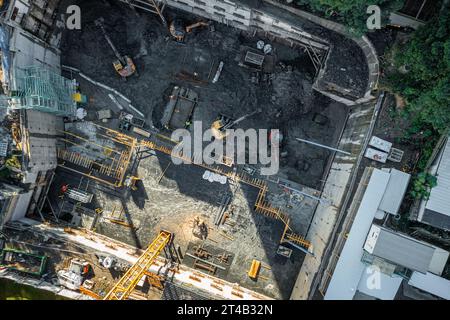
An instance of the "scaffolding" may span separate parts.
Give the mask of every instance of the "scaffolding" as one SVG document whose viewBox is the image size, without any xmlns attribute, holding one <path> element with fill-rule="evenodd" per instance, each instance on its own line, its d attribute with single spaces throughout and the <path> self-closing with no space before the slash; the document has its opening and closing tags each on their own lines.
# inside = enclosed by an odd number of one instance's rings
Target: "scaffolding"
<svg viewBox="0 0 450 320">
<path fill-rule="evenodd" d="M 130 164 L 135 151 L 136 139 L 122 134 L 114 130 L 96 124 L 92 124 L 96 131 L 95 135 L 102 139 L 96 142 L 69 131 L 59 131 L 63 136 L 58 138 L 59 144 L 57 148 L 58 165 L 63 168 L 76 173 L 81 174 L 97 181 L 113 187 L 122 187 L 125 179 L 125 176 Z M 90 150 L 86 153 L 82 150 Z"/>
<path fill-rule="evenodd" d="M 130 5 L 133 8 L 137 8 L 146 11 L 150 12 L 159 16 L 163 24 L 163 25 L 167 26 L 167 22 L 163 14 L 164 10 L 166 6 L 166 0 L 118 0 L 120 1 Z"/>
<path fill-rule="evenodd" d="M 15 69 L 15 83 L 11 92 L 10 103 L 9 107 L 13 109 L 33 109 L 44 112 L 55 114 L 59 116 L 73 116 L 76 112 L 76 103 L 73 99 L 76 89 L 76 83 L 72 80 L 67 79 L 56 73 L 48 69 L 38 66 L 30 66 L 32 67 L 18 68 Z"/>
</svg>

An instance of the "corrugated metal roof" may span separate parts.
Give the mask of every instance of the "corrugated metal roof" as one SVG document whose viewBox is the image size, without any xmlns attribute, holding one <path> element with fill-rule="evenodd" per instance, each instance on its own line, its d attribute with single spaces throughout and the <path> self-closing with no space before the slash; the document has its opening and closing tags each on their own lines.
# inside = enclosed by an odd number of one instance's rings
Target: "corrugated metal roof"
<svg viewBox="0 0 450 320">
<path fill-rule="evenodd" d="M 414 272 L 408 284 L 417 288 L 435 295 L 444 299 L 450 300 L 450 281 L 441 277 L 435 275 L 431 273 L 422 274 L 417 272 Z"/>
<path fill-rule="evenodd" d="M 380 209 L 388 213 L 396 215 L 397 214 L 408 186 L 410 179 L 410 174 L 394 169 L 391 169 L 389 182 L 380 204 L 379 209 Z"/>
<path fill-rule="evenodd" d="M 381 272 L 377 274 L 380 278 L 376 280 L 372 279 L 377 271 L 377 269 L 371 266 L 367 266 L 360 280 L 358 287 L 358 291 L 376 298 L 383 300 L 394 300 L 394 299 L 403 279 L 398 276 L 392 276 L 392 277 Z M 379 281 L 379 285 L 376 284 L 377 280 Z"/>
<path fill-rule="evenodd" d="M 441 275 L 442 274 L 444 270 L 449 257 L 449 252 L 440 248 L 436 247 L 435 246 L 435 251 L 431 262 L 428 271 L 433 273 L 437 275 Z"/>
<path fill-rule="evenodd" d="M 380 257 L 396 264 L 418 272 L 426 273 L 429 268 L 435 249 L 431 246 L 422 243 L 398 233 L 393 232 L 382 227 L 373 251 L 373 255 Z"/>
<path fill-rule="evenodd" d="M 445 215 L 450 216 L 450 153 L 450 139 L 448 139 L 442 154 L 440 158 L 437 170 L 437 186 L 432 189 L 428 200 L 426 204 L 426 209 L 428 209 Z"/>
<path fill-rule="evenodd" d="M 450 230 L 450 216 L 431 210 L 427 209 L 425 209 L 422 217 L 420 221 L 428 224 L 440 229 L 446 230 Z"/>
</svg>

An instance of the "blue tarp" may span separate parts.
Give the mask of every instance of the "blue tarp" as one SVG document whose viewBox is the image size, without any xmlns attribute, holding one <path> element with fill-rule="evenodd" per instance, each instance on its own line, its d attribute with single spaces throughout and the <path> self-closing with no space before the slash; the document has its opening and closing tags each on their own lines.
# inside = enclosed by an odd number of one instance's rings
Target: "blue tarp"
<svg viewBox="0 0 450 320">
<path fill-rule="evenodd" d="M 10 72 L 11 60 L 9 48 L 9 42 L 10 38 L 9 33 L 4 25 L 0 25 L 0 49 L 2 52 L 2 61 L 3 77 L 2 82 L 5 84 L 9 84 L 9 76 Z"/>
</svg>

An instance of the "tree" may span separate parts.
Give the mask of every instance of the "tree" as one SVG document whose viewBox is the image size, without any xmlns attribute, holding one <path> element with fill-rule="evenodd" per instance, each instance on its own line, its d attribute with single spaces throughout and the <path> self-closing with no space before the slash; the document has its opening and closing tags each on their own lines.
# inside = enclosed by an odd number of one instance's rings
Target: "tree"
<svg viewBox="0 0 450 320">
<path fill-rule="evenodd" d="M 434 18 L 424 26 L 415 31 L 410 41 L 405 45 L 393 47 L 394 65 L 394 71 L 388 73 L 386 80 L 389 87 L 395 92 L 401 95 L 406 101 L 406 110 L 412 121 L 421 122 L 424 126 L 431 125 L 437 132 L 444 133 L 450 126 L 450 15 L 450 3 L 447 3 L 445 8 L 441 10 L 440 15 Z"/>
<path fill-rule="evenodd" d="M 356 35 L 361 35 L 367 31 L 366 21 L 369 16 L 366 11 L 369 5 L 378 5 L 381 10 L 383 20 L 386 21 L 390 11 L 394 11 L 400 9 L 403 3 L 403 0 L 342 0 L 297 0 L 296 3 L 300 6 L 305 6 L 313 11 L 322 13 L 325 17 L 335 19 L 347 26 L 350 32 Z"/>
<path fill-rule="evenodd" d="M 415 178 L 413 182 L 412 189 L 410 192 L 411 196 L 416 199 L 423 199 L 428 200 L 430 193 L 431 189 L 437 185 L 437 179 L 435 176 L 431 175 L 428 173 L 423 172 L 418 174 Z"/>
</svg>

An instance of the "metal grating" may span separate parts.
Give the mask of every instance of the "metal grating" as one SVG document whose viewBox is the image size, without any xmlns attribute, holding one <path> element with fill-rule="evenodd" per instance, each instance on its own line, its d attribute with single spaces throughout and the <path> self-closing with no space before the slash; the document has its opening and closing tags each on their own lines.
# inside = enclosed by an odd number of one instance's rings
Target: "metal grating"
<svg viewBox="0 0 450 320">
<path fill-rule="evenodd" d="M 248 51 L 245 56 L 245 62 L 257 65 L 258 66 L 262 66 L 263 62 L 264 62 L 265 56 Z"/>
<path fill-rule="evenodd" d="M 76 109 L 76 104 L 72 97 L 75 92 L 75 83 L 71 80 L 67 79 L 56 73 L 42 67 L 33 66 L 29 67 L 16 69 L 15 85 L 11 94 L 11 108 L 16 109 L 33 109 L 62 116 L 68 116 L 75 115 Z"/>
<path fill-rule="evenodd" d="M 0 140 L 0 155 L 1 157 L 5 157 L 7 156 L 8 144 L 8 140 L 6 139 L 2 139 L 4 140 Z"/>
</svg>

